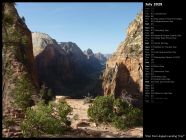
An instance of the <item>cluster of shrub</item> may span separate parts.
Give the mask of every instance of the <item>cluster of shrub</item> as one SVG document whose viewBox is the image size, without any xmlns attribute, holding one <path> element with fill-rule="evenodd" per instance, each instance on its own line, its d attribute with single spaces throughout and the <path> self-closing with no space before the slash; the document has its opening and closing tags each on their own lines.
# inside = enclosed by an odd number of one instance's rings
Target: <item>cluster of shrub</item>
<svg viewBox="0 0 186 140">
<path fill-rule="evenodd" d="M 44 103 L 44 101 L 39 102 L 35 107 L 36 108 L 27 108 L 25 118 L 21 124 L 21 129 L 25 137 L 37 137 L 41 135 L 50 134 L 64 134 L 65 131 L 70 130 L 70 127 L 71 123 L 67 117 L 67 116 L 72 110 L 72 109 L 62 98 L 59 103 L 51 102 L 47 103 L 49 104 Z"/>
<path fill-rule="evenodd" d="M 58 104 L 53 101 L 54 97 L 54 96 L 51 90 L 46 88 L 45 86 L 42 86 L 39 93 L 40 97 L 39 102 L 35 104 L 37 105 L 32 106 L 31 102 L 32 98 L 33 97 L 31 97 L 34 91 L 34 87 L 32 86 L 31 82 L 26 74 L 23 74 L 17 81 L 17 82 L 12 94 L 14 99 L 14 103 L 13 104 L 16 108 L 20 108 L 24 112 L 25 116 L 21 123 L 21 130 L 23 134 L 24 137 L 37 137 L 41 135 L 50 134 L 63 134 L 65 131 L 70 129 L 71 122 L 69 120 L 67 116 L 72 110 L 72 108 L 68 105 L 64 99 L 59 100 Z"/>
<path fill-rule="evenodd" d="M 88 111 L 88 115 L 91 120 L 97 123 L 103 123 L 110 124 L 121 130 L 126 130 L 126 129 L 138 126 L 142 126 L 143 124 L 143 111 L 135 107 L 130 104 L 119 98 L 116 99 L 112 96 L 100 96 L 96 97 L 92 104 L 89 108 Z"/>
</svg>

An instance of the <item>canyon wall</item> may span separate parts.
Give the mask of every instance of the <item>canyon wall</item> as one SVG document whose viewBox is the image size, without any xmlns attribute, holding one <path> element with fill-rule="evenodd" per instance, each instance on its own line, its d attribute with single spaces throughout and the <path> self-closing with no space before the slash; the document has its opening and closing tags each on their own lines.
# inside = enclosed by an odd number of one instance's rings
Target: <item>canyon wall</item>
<svg viewBox="0 0 186 140">
<path fill-rule="evenodd" d="M 38 85 L 37 79 L 36 66 L 34 60 L 32 44 L 32 38 L 30 30 L 29 30 L 24 21 L 20 18 L 14 5 L 14 3 L 3 3 L 2 6 L 2 45 L 3 43 L 2 50 L 2 84 L 3 106 L 3 113 L 5 112 L 4 111 L 8 112 L 11 109 L 15 109 L 15 107 L 11 104 L 15 101 L 13 97 L 16 93 L 14 92 L 22 94 L 21 91 L 15 91 L 16 88 L 21 88 L 21 86 L 30 85 L 30 87 L 33 87 L 32 95 L 36 95 L 37 97 Z M 19 84 L 24 81 L 24 85 L 17 85 Z"/>
<path fill-rule="evenodd" d="M 104 91 L 104 95 L 113 95 L 116 97 L 127 96 L 131 96 L 134 101 L 136 105 L 137 103 L 140 107 L 142 103 L 143 89 L 143 14 L 141 11 L 136 17 L 130 24 L 127 31 L 125 41 L 121 42 L 118 48 L 114 54 L 110 57 L 106 63 L 106 68 L 103 75 L 103 82 L 102 86 Z"/>
</svg>

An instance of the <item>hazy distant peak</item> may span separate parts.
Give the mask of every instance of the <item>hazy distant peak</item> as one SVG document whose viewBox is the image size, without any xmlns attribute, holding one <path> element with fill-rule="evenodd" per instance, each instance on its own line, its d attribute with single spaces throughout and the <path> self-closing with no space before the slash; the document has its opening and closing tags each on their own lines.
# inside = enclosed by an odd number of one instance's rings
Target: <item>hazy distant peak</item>
<svg viewBox="0 0 186 140">
<path fill-rule="evenodd" d="M 89 48 L 88 49 L 84 51 L 85 55 L 90 56 L 94 55 L 93 51 Z"/>
</svg>

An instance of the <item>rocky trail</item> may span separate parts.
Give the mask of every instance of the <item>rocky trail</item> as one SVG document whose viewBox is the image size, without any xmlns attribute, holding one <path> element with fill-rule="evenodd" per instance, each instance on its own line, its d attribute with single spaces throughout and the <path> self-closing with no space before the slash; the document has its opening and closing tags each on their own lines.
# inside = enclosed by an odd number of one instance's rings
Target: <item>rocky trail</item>
<svg viewBox="0 0 186 140">
<path fill-rule="evenodd" d="M 69 118 L 70 117 L 72 122 L 71 127 L 73 128 L 71 133 L 64 136 L 65 137 L 104 137 L 109 138 L 116 137 L 120 138 L 127 137 L 143 137 L 143 128 L 140 127 L 127 130 L 128 131 L 121 131 L 109 125 L 97 124 L 94 123 L 89 121 L 89 119 L 87 115 L 87 111 L 89 107 L 90 103 L 84 103 L 84 99 L 65 99 L 69 105 L 73 108 L 73 110 L 71 114 L 69 114 Z M 75 116 L 77 117 L 74 117 Z"/>
</svg>

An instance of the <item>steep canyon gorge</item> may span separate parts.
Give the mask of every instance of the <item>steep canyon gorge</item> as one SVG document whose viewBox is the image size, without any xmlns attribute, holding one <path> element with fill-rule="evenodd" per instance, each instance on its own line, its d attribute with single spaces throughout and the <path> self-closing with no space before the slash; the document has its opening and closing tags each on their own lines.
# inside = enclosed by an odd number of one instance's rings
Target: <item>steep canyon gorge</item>
<svg viewBox="0 0 186 140">
<path fill-rule="evenodd" d="M 120 98 L 130 98 L 133 104 L 139 108 L 143 108 L 143 14 L 141 11 L 130 24 L 127 31 L 126 38 L 119 46 L 116 51 L 109 57 L 100 53 L 94 53 L 90 48 L 86 50 L 82 51 L 75 42 L 58 42 L 45 33 L 37 32 L 31 32 L 23 20 L 19 15 L 15 7 L 14 3 L 3 3 L 2 8 L 3 17 L 2 30 L 3 39 L 2 54 L 2 58 L 3 62 L 2 67 L 2 94 L 3 98 L 2 102 L 3 106 L 3 115 L 4 117 L 13 115 L 10 113 L 18 111 L 11 103 L 15 101 L 14 96 L 18 96 L 18 92 L 15 91 L 19 88 L 19 83 L 25 83 L 25 87 L 30 87 L 22 91 L 25 93 L 31 93 L 31 100 L 29 100 L 28 106 L 33 106 L 38 101 L 40 97 L 38 94 L 43 84 L 50 89 L 51 89 L 55 96 L 58 95 L 68 96 L 72 98 L 82 98 L 89 94 L 94 97 L 101 95 L 113 95 Z M 21 92 L 19 96 L 23 96 Z"/>
<path fill-rule="evenodd" d="M 5 4 L 4 10 L 4 14 L 11 14 L 14 16 L 13 27 L 6 27 L 7 29 L 3 31 L 4 35 L 9 28 L 15 28 L 13 30 L 19 30 L 22 34 L 28 38 L 28 42 L 26 45 L 29 47 L 19 47 L 19 51 L 27 57 L 25 67 L 29 67 L 27 69 L 30 77 L 34 84 L 37 88 L 44 84 L 48 87 L 51 88 L 55 95 L 63 95 L 75 97 L 82 97 L 90 93 L 95 96 L 100 95 L 113 95 L 116 97 L 122 96 L 123 94 L 132 95 L 132 99 L 133 98 L 137 100 L 142 100 L 143 86 L 143 18 L 143 14 L 142 12 L 138 14 L 134 21 L 131 22 L 128 28 L 125 41 L 121 42 L 117 50 L 108 60 L 104 55 L 100 53 L 94 54 L 91 49 L 87 49 L 86 51 L 82 51 L 75 43 L 71 42 L 61 42 L 57 43 L 57 41 L 48 35 L 44 33 L 36 32 L 31 33 L 19 16 L 13 4 Z M 3 59 L 5 60 L 8 54 L 8 53 L 3 52 Z M 7 80 L 4 80 L 4 88 L 8 87 L 7 84 Z M 6 76 L 3 76 L 4 79 Z"/>
</svg>

